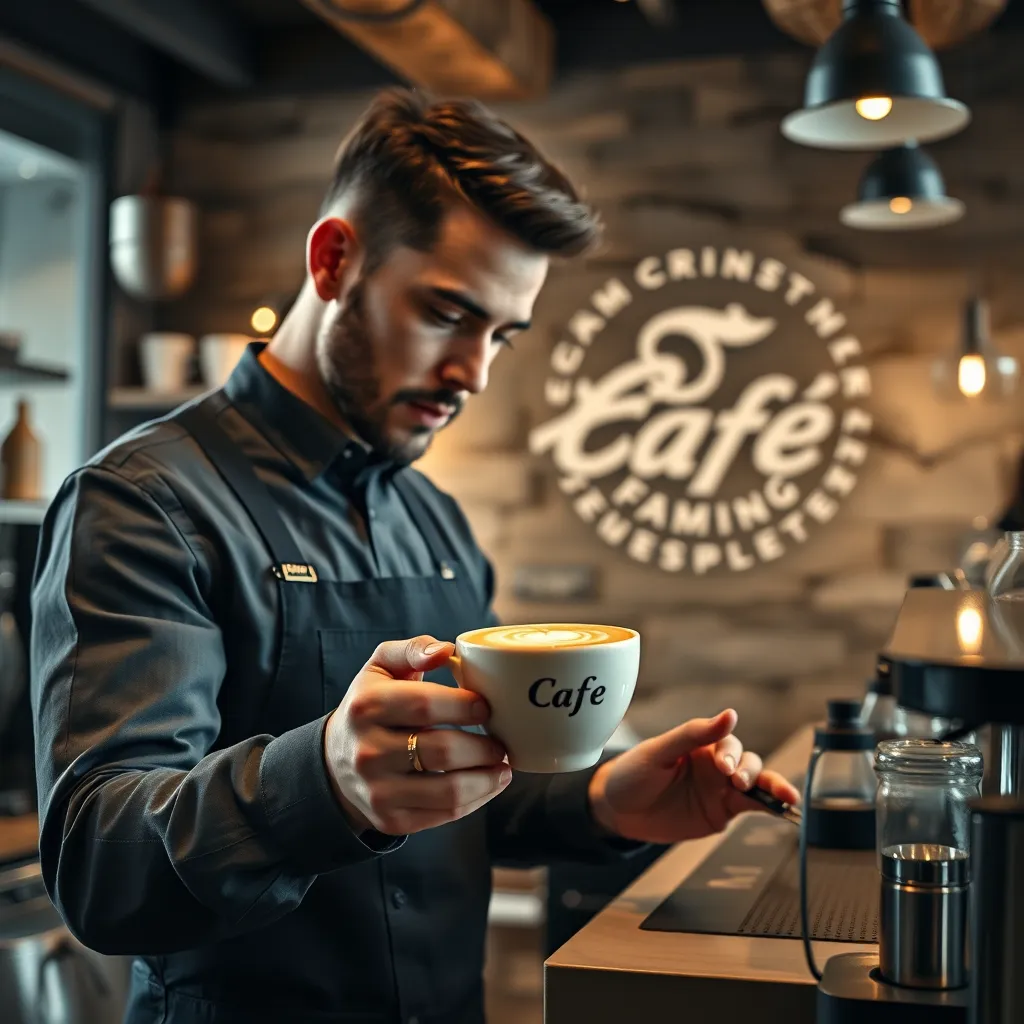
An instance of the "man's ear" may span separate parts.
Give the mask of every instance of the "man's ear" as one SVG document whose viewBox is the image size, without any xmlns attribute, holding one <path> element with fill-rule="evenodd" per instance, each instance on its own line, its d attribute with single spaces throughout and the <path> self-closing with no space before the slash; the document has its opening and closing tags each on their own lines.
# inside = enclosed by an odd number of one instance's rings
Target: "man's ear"
<svg viewBox="0 0 1024 1024">
<path fill-rule="evenodd" d="M 355 280 L 362 255 L 353 227 L 349 222 L 339 217 L 329 216 L 318 221 L 310 231 L 307 244 L 307 269 L 320 299 L 325 302 L 339 299 L 350 284 Z"/>
</svg>

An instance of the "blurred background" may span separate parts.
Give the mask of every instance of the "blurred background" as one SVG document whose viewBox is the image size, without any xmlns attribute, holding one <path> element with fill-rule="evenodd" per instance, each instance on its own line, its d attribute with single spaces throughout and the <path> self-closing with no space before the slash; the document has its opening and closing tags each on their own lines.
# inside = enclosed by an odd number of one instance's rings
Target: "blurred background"
<svg viewBox="0 0 1024 1024">
<path fill-rule="evenodd" d="M 867 230 L 842 223 L 877 155 L 794 144 L 779 123 L 800 106 L 815 50 L 839 20 L 839 0 L 425 0 L 48 0 L 0 8 L 0 436 L 8 437 L 0 521 L 0 797 L 11 818 L 32 812 L 31 734 L 21 650 L 28 625 L 27 587 L 41 514 L 65 475 L 108 440 L 222 381 L 249 338 L 270 336 L 303 282 L 305 235 L 315 219 L 338 143 L 378 87 L 410 82 L 440 93 L 481 96 L 565 169 L 603 214 L 608 234 L 601 250 L 576 264 L 555 267 L 530 332 L 496 366 L 490 388 L 437 440 L 421 468 L 460 500 L 498 573 L 498 613 L 507 621 L 606 621 L 638 628 L 645 638 L 641 678 L 622 743 L 731 704 L 746 745 L 768 752 L 836 697 L 861 696 L 911 576 L 961 565 L 1018 504 L 1024 406 L 1017 393 L 1017 360 L 1024 359 L 1024 64 L 1024 12 L 1018 2 L 905 4 L 938 56 L 947 94 L 968 105 L 973 119 L 963 131 L 925 147 L 943 177 L 940 194 L 964 204 L 950 224 L 918 230 Z M 612 278 L 628 282 L 641 258 L 710 245 L 748 250 L 798 266 L 844 315 L 870 373 L 868 454 L 833 519 L 776 560 L 742 569 L 666 572 L 602 541 L 574 508 L 549 457 L 530 453 L 530 431 L 553 415 L 544 398 L 552 351 L 575 314 Z M 540 1021 L 541 960 L 644 865 L 613 871 L 501 872 L 492 913 L 492 1021 Z M 787 372 L 816 365 L 811 332 L 778 340 Z M 609 332 L 600 343 L 620 362 L 632 357 L 632 340 Z M 980 350 L 985 372 L 965 373 Z"/>
</svg>

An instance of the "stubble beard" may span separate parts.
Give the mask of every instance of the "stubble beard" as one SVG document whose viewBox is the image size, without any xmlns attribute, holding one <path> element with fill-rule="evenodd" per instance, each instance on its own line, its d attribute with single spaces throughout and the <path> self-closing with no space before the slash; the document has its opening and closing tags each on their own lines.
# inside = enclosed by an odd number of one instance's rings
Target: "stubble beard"
<svg viewBox="0 0 1024 1024">
<path fill-rule="evenodd" d="M 323 328 L 317 341 L 316 354 L 319 372 L 325 387 L 344 421 L 357 436 L 370 447 L 379 460 L 408 465 L 425 454 L 433 438 L 433 431 L 425 430 L 403 441 L 397 441 L 388 436 L 386 422 L 391 402 L 382 403 L 379 376 L 371 340 L 366 326 L 364 281 L 359 281 L 351 288 L 345 308 L 337 320 Z"/>
</svg>

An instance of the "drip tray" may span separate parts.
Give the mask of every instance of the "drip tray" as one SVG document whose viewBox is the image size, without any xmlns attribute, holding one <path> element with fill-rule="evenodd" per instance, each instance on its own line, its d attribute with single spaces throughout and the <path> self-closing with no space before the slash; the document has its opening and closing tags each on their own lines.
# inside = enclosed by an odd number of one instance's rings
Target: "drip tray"
<svg viewBox="0 0 1024 1024">
<path fill-rule="evenodd" d="M 640 926 L 645 930 L 800 939 L 798 832 L 790 822 L 753 814 L 740 821 L 726 839 L 700 865 Z M 809 920 L 814 940 L 877 944 L 880 881 L 874 851 L 808 850 Z"/>
</svg>

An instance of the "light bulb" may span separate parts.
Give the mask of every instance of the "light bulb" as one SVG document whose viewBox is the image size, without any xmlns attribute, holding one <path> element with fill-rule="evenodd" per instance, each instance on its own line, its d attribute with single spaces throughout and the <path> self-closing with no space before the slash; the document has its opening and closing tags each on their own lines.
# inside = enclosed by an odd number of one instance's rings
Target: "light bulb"
<svg viewBox="0 0 1024 1024">
<path fill-rule="evenodd" d="M 886 95 L 877 97 L 864 97 L 856 101 L 855 108 L 858 114 L 864 119 L 874 121 L 882 120 L 891 112 L 893 105 L 892 99 Z"/>
<path fill-rule="evenodd" d="M 892 197 L 889 203 L 890 212 L 900 215 L 908 213 L 911 209 L 913 204 L 910 198 L 903 196 Z"/>
<path fill-rule="evenodd" d="M 268 333 L 274 329 L 277 323 L 277 313 L 271 308 L 267 306 L 261 306 L 254 311 L 251 318 L 251 326 L 257 333 L 262 334 Z"/>
<path fill-rule="evenodd" d="M 958 388 L 965 397 L 976 397 L 985 388 L 986 380 L 986 368 L 984 359 L 980 354 L 964 354 L 959 361 L 958 370 Z"/>
</svg>

